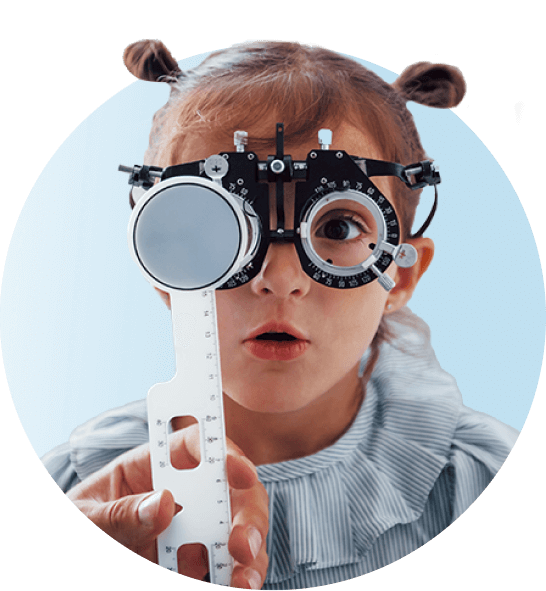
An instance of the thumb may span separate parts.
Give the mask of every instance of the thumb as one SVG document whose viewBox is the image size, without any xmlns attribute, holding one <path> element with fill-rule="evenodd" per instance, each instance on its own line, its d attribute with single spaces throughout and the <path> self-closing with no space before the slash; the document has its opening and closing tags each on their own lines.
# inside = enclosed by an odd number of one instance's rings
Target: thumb
<svg viewBox="0 0 546 591">
<path fill-rule="evenodd" d="M 86 507 L 80 506 L 81 510 L 101 529 L 111 537 L 125 546 L 141 554 L 145 547 L 150 546 L 155 549 L 155 544 L 152 544 L 160 533 L 167 528 L 176 512 L 176 506 L 172 495 L 168 490 L 136 495 L 126 496 L 116 500 L 104 503 L 91 503 Z M 77 505 L 86 505 L 89 501 L 79 501 Z"/>
</svg>

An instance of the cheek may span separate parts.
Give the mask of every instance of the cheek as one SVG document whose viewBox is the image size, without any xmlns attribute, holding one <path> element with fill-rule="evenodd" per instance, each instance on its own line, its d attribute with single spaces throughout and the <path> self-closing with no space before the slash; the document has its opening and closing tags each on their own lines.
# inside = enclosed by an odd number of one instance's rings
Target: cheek
<svg viewBox="0 0 546 591">
<path fill-rule="evenodd" d="M 217 319 L 220 338 L 220 343 L 221 347 L 225 348 L 237 338 L 243 338 L 239 333 L 244 324 L 244 320 L 248 317 L 249 311 L 249 306 L 245 304 L 245 300 L 244 293 L 245 287 L 241 287 L 234 290 L 225 290 L 216 292 Z"/>
<path fill-rule="evenodd" d="M 328 332 L 341 348 L 354 348 L 363 353 L 370 343 L 376 332 L 384 312 L 388 293 L 375 281 L 365 286 L 352 290 L 347 290 L 342 292 L 324 307 L 325 311 L 324 316 L 328 321 Z"/>
<path fill-rule="evenodd" d="M 248 306 L 245 306 L 245 299 L 240 292 L 246 289 L 242 287 L 234 290 L 227 290 L 216 293 L 217 320 L 218 324 L 221 367 L 224 392 L 239 403 L 243 402 L 235 393 L 247 390 L 249 378 L 241 343 L 248 333 Z"/>
</svg>

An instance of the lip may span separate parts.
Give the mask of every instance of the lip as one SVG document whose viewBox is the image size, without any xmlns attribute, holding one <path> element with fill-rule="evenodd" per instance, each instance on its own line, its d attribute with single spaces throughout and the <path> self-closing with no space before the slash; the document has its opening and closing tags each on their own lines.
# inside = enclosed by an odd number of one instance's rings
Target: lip
<svg viewBox="0 0 546 591">
<path fill-rule="evenodd" d="M 288 323 L 276 321 L 272 321 L 267 323 L 252 331 L 248 337 L 244 339 L 243 344 L 247 351 L 254 357 L 262 360 L 277 361 L 289 361 L 298 358 L 306 352 L 310 345 L 309 339 L 300 331 Z M 269 341 L 259 340 L 255 337 L 268 332 L 284 332 L 293 336 L 297 340 L 285 341 Z"/>
<path fill-rule="evenodd" d="M 304 334 L 287 322 L 281 321 L 269 321 L 251 332 L 249 336 L 244 340 L 254 339 L 261 334 L 270 332 L 287 333 L 295 337 L 296 339 L 304 341 L 310 341 Z"/>
</svg>

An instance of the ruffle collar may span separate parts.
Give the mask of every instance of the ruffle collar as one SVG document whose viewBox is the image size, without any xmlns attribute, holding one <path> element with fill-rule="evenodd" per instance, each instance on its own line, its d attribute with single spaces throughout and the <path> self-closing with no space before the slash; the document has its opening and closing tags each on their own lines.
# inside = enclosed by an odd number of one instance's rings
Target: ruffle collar
<svg viewBox="0 0 546 591">
<path fill-rule="evenodd" d="M 367 385 L 365 399 L 353 423 L 346 433 L 331 446 L 311 456 L 274 464 L 258 466 L 258 473 L 268 492 L 270 500 L 270 528 L 268 543 L 270 563 L 266 583 L 277 583 L 290 578 L 303 569 L 316 570 L 360 562 L 379 536 L 395 525 L 414 522 L 422 515 L 430 492 L 447 462 L 462 403 L 455 380 L 441 368 L 431 347 L 428 326 L 406 309 L 392 317 L 391 324 L 397 334 L 394 342 L 383 346 L 375 369 Z"/>
</svg>

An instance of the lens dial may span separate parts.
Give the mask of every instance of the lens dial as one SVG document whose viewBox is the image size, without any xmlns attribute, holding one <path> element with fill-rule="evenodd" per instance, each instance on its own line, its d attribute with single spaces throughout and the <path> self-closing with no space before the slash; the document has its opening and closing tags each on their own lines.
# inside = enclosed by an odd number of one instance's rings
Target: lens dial
<svg viewBox="0 0 546 591">
<path fill-rule="evenodd" d="M 129 242 L 134 257 L 151 283 L 162 289 L 173 290 L 194 290 L 216 287 L 237 271 L 247 249 L 249 231 L 240 207 L 233 196 L 216 183 L 196 177 L 177 177 L 160 182 L 141 199 L 133 211 L 129 228 Z"/>
<path fill-rule="evenodd" d="M 381 277 L 393 259 L 392 254 L 398 244 L 400 235 L 397 217 L 393 207 L 386 198 L 369 180 L 367 184 L 357 181 L 344 180 L 340 183 L 335 182 L 325 183 L 315 189 L 315 194 L 302 213 L 300 227 L 300 256 L 305 272 L 316 281 L 327 286 L 342 289 L 358 287 Z"/>
</svg>

